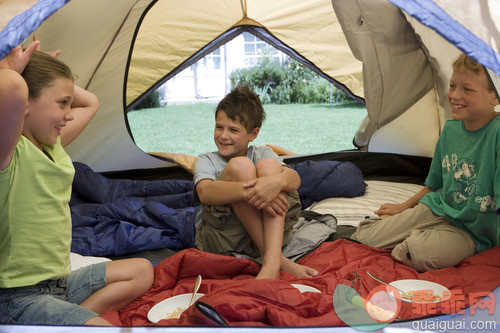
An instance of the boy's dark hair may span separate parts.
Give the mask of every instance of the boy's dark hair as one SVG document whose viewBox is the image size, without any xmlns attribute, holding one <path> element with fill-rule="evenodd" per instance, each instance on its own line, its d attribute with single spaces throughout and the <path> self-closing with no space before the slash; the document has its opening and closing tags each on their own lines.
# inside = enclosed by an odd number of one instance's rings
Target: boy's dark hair
<svg viewBox="0 0 500 333">
<path fill-rule="evenodd" d="M 217 106 L 215 113 L 215 117 L 221 111 L 225 112 L 230 119 L 234 121 L 238 120 L 244 125 L 249 134 L 253 129 L 261 127 L 266 115 L 259 96 L 254 92 L 250 85 L 246 84 L 241 84 L 235 88 L 221 100 Z"/>
</svg>

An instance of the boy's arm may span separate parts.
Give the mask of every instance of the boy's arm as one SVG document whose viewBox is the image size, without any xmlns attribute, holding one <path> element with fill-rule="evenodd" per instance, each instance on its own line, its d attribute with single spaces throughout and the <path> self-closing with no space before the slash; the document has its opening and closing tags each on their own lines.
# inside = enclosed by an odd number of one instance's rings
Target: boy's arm
<svg viewBox="0 0 500 333">
<path fill-rule="evenodd" d="M 242 182 L 233 182 L 220 180 L 202 179 L 195 185 L 195 190 L 199 200 L 202 204 L 211 205 L 224 205 L 239 201 L 244 200 L 246 190 L 244 187 Z"/>
<path fill-rule="evenodd" d="M 61 142 L 64 148 L 78 137 L 78 136 L 85 128 L 97 112 L 99 104 L 97 97 L 93 94 L 76 85 L 75 86 L 75 92 L 73 101 L 71 106 L 73 113 L 74 119 L 68 122 L 61 132 Z"/>
<path fill-rule="evenodd" d="M 424 186 L 421 190 L 404 202 L 399 204 L 385 203 L 377 210 L 373 212 L 380 216 L 394 215 L 403 211 L 409 208 L 411 208 L 418 204 L 418 202 L 428 193 L 436 191 L 431 189 L 427 186 Z"/>
<path fill-rule="evenodd" d="M 274 202 L 276 204 L 284 199 L 279 197 L 282 192 L 291 192 L 297 190 L 301 183 L 300 177 L 296 171 L 284 165 L 281 172 L 275 175 L 263 177 L 245 183 L 244 186 L 249 189 L 249 190 L 245 198 L 248 202 L 257 208 L 262 209 L 269 206 Z"/>
</svg>

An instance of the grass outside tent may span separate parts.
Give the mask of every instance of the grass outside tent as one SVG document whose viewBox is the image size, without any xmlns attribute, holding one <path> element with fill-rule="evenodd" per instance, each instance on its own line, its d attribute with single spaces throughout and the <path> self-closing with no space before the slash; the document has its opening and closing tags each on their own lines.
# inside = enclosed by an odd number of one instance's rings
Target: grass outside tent
<svg viewBox="0 0 500 333">
<path fill-rule="evenodd" d="M 366 108 L 356 102 L 341 105 L 317 104 L 294 104 L 282 105 L 264 104 L 267 117 L 255 142 L 254 145 L 274 144 L 297 154 L 310 154 L 330 152 L 354 148 L 352 141 L 354 135 L 366 113 Z M 161 152 L 178 153 L 197 156 L 202 153 L 216 150 L 213 138 L 215 104 L 198 104 L 175 105 L 158 108 L 130 111 L 127 115 L 131 131 L 137 146 L 146 152 Z"/>
</svg>

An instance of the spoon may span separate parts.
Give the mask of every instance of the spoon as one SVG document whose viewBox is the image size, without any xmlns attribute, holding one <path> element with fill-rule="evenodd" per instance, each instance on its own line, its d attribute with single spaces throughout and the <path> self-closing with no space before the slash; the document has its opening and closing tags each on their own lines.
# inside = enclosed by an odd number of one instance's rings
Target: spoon
<svg viewBox="0 0 500 333">
<path fill-rule="evenodd" d="M 191 299 L 189 303 L 189 307 L 190 306 L 193 304 L 195 297 L 196 294 L 201 284 L 202 279 L 201 275 L 198 275 L 195 282 L 194 289 Z"/>
<path fill-rule="evenodd" d="M 367 271 L 367 274 L 372 278 L 381 283 L 389 286 L 399 291 L 400 292 L 402 297 L 406 299 L 411 299 L 410 295 L 407 294 L 407 293 L 400 289 L 378 278 L 371 273 Z"/>
</svg>

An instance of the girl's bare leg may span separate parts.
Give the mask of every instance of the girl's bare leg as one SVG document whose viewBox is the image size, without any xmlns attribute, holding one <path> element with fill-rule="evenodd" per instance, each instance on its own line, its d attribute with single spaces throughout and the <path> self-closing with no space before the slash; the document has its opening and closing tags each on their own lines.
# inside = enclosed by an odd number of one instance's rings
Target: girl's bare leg
<svg viewBox="0 0 500 333">
<path fill-rule="evenodd" d="M 107 262 L 106 277 L 107 285 L 93 294 L 84 301 L 80 305 L 97 313 L 101 314 L 107 311 L 118 310 L 124 307 L 150 289 L 154 278 L 154 272 L 152 264 L 147 259 L 140 258 L 128 259 Z M 99 317 L 95 317 L 88 321 L 100 321 Z"/>
</svg>

